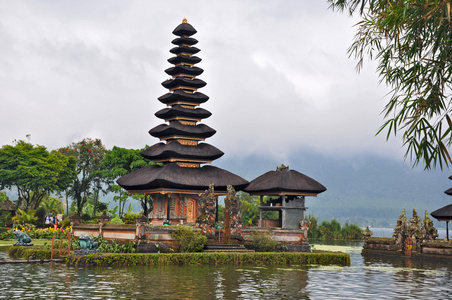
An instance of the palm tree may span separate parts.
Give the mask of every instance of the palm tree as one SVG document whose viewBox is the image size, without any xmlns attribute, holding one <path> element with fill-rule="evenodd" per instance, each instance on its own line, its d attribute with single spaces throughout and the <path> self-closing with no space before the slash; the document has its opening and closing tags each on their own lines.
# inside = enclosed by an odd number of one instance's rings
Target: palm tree
<svg viewBox="0 0 452 300">
<path fill-rule="evenodd" d="M 34 226 L 33 223 L 39 218 L 35 216 L 35 214 L 36 210 L 32 209 L 27 212 L 21 209 L 18 209 L 15 216 L 12 218 L 15 227 L 21 227 L 24 229 L 32 228 Z"/>
</svg>

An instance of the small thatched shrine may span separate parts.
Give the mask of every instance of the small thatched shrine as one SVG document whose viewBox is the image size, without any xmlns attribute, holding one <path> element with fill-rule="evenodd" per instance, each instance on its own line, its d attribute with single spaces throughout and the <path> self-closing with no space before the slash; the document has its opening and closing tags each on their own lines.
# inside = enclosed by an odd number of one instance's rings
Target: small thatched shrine
<svg viewBox="0 0 452 300">
<path fill-rule="evenodd" d="M 226 170 L 205 164 L 209 164 L 214 160 L 222 156 L 223 152 L 208 143 L 204 143 L 205 139 L 214 135 L 216 131 L 210 127 L 199 122 L 211 116 L 210 112 L 198 106 L 208 101 L 209 97 L 197 90 L 207 85 L 204 81 L 195 77 L 203 73 L 203 69 L 194 66 L 202 60 L 194 55 L 201 50 L 193 46 L 199 42 L 193 36 L 197 31 L 184 19 L 183 23 L 176 27 L 172 34 L 179 36 L 171 42 L 177 46 L 170 50 L 175 56 L 167 60 L 175 66 L 168 68 L 165 72 L 172 77 L 161 84 L 170 91 L 157 99 L 168 107 L 159 110 L 155 115 L 166 122 L 151 129 L 148 134 L 161 140 L 141 153 L 143 157 L 162 164 L 145 167 L 120 178 L 117 183 L 131 194 L 144 194 L 153 198 L 153 210 L 147 215 L 156 223 L 167 220 L 172 223 L 187 222 L 192 223 L 196 220 L 200 197 L 208 188 L 210 184 L 214 184 L 215 195 L 226 195 L 228 184 L 240 189 L 247 185 L 248 181 Z"/>
<path fill-rule="evenodd" d="M 295 170 L 290 170 L 288 166 L 283 165 L 274 171 L 270 171 L 254 179 L 244 190 L 251 195 L 256 195 L 260 196 L 260 216 L 259 227 L 262 227 L 263 222 L 262 215 L 262 211 L 275 211 L 279 212 L 279 216 L 278 227 L 286 229 L 299 229 L 302 221 L 305 220 L 305 196 L 315 196 L 327 190 L 324 186 L 315 180 Z M 264 203 L 263 196 L 272 196 L 277 198 Z"/>
</svg>

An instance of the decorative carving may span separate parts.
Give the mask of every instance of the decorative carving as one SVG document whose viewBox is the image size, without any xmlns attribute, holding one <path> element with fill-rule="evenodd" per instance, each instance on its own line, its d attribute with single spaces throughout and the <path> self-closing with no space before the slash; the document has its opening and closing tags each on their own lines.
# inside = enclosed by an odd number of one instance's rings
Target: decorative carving
<svg viewBox="0 0 452 300">
<path fill-rule="evenodd" d="M 216 210 L 215 206 L 216 202 L 216 197 L 214 193 L 214 184 L 209 185 L 209 189 L 205 191 L 205 193 L 201 195 L 201 198 L 199 202 L 199 206 L 197 210 L 197 214 L 196 225 L 201 228 L 202 233 L 209 237 L 215 237 L 215 214 Z"/>
<path fill-rule="evenodd" d="M 397 224 L 394 228 L 393 236 L 396 242 L 396 245 L 400 245 L 404 242 L 405 238 L 408 234 L 407 220 L 406 215 L 406 211 L 407 210 L 403 209 L 402 213 L 397 220 Z"/>
<path fill-rule="evenodd" d="M 422 229 L 423 238 L 426 240 L 434 240 L 438 237 L 438 233 L 436 228 L 434 226 L 433 222 L 429 217 L 429 215 L 426 210 L 425 212 L 424 225 Z"/>
<path fill-rule="evenodd" d="M 417 238 L 421 238 L 422 234 L 422 220 L 417 214 L 416 210 L 414 208 L 413 210 L 413 217 L 410 219 L 409 224 L 408 233 L 409 231 L 409 237 L 413 237 L 413 236 Z"/>
<path fill-rule="evenodd" d="M 311 225 L 311 223 L 304 219 L 303 219 L 299 222 L 300 228 L 300 229 L 302 232 L 302 243 L 307 243 L 308 241 L 308 232 L 309 228 Z"/>
<path fill-rule="evenodd" d="M 231 186 L 229 184 L 227 188 L 228 190 L 227 198 L 228 196 L 230 200 L 230 220 L 231 236 L 235 238 L 241 239 L 242 218 L 241 217 L 241 202 L 239 198 L 240 197 L 237 197 L 235 189 Z"/>
</svg>

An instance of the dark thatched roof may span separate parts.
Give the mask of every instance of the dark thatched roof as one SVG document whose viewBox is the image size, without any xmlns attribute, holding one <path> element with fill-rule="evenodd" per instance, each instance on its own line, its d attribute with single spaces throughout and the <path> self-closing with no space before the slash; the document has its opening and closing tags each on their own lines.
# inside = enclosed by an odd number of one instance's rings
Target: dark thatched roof
<svg viewBox="0 0 452 300">
<path fill-rule="evenodd" d="M 189 36 L 193 35 L 197 33 L 196 29 L 194 29 L 194 27 L 188 23 L 187 23 L 185 19 L 184 18 L 184 22 L 179 25 L 174 29 L 172 33 L 175 35 L 180 36 Z"/>
<path fill-rule="evenodd" d="M 196 56 L 180 55 L 178 56 L 172 57 L 167 60 L 169 63 L 174 64 L 184 63 L 191 64 L 195 64 L 200 62 L 201 60 L 202 59 Z"/>
<path fill-rule="evenodd" d="M 327 190 L 324 186 L 315 180 L 295 170 L 283 169 L 284 170 L 270 171 L 258 177 L 252 181 L 250 183 L 245 189 L 245 191 L 253 195 L 291 194 L 294 195 L 316 195 Z"/>
<path fill-rule="evenodd" d="M 194 45 L 198 43 L 198 42 L 199 41 L 194 38 L 181 37 L 173 40 L 172 41 L 173 44 L 178 45 L 186 44 L 187 45 Z"/>
<path fill-rule="evenodd" d="M 186 87 L 194 88 L 196 89 L 204 87 L 206 84 L 206 82 L 200 79 L 187 79 L 183 77 L 175 77 L 177 78 L 165 80 L 162 84 L 165 88 L 170 89 L 181 86 Z"/>
<path fill-rule="evenodd" d="M 178 117 L 182 117 L 198 119 L 205 119 L 211 116 L 212 114 L 208 110 L 201 108 L 189 109 L 191 108 L 185 108 L 180 105 L 175 105 L 173 106 L 162 109 L 156 113 L 155 112 L 155 116 L 161 119 L 168 119 Z"/>
<path fill-rule="evenodd" d="M 197 76 L 203 73 L 204 70 L 198 67 L 193 66 L 181 65 L 176 65 L 178 66 L 171 67 L 165 70 L 165 72 L 169 75 L 174 76 L 180 74 L 185 74 L 193 76 Z"/>
<path fill-rule="evenodd" d="M 431 215 L 433 217 L 439 220 L 452 220 L 452 204 L 450 204 L 448 205 L 443 207 L 439 209 L 432 212 Z"/>
<path fill-rule="evenodd" d="M 452 196 L 452 188 L 449 189 L 444 192 L 445 193 L 450 196 Z"/>
<path fill-rule="evenodd" d="M 209 185 L 213 183 L 215 187 L 215 191 L 227 191 L 227 185 L 235 186 L 236 190 L 240 190 L 249 183 L 244 179 L 230 172 L 210 165 L 199 168 L 194 168 L 180 167 L 175 163 L 171 163 L 163 167 L 155 165 L 145 167 L 119 178 L 117 182 L 120 186 L 132 193 L 148 192 L 152 193 L 153 190 L 170 190 L 174 189 L 201 192 L 208 189 Z"/>
<path fill-rule="evenodd" d="M 217 148 L 207 143 L 201 143 L 196 146 L 183 145 L 178 141 L 174 141 L 168 144 L 162 143 L 158 143 L 148 148 L 141 152 L 142 156 L 151 160 L 158 160 L 174 158 L 183 158 L 189 160 L 204 160 L 211 161 L 223 156 L 223 152 Z"/>
<path fill-rule="evenodd" d="M 182 46 L 175 47 L 170 50 L 170 53 L 177 54 L 175 55 L 182 53 L 196 54 L 197 53 L 201 50 L 200 49 L 196 47 L 191 47 L 180 45 Z"/>
<path fill-rule="evenodd" d="M 169 124 L 171 125 L 163 124 L 159 125 L 148 131 L 150 135 L 159 138 L 165 138 L 175 136 L 188 137 L 202 139 L 210 137 L 214 135 L 216 131 L 210 127 L 204 124 L 190 125 L 184 125 L 178 121 L 174 121 Z"/>
<path fill-rule="evenodd" d="M 191 103 L 194 105 L 198 105 L 207 101 L 209 98 L 208 96 L 200 92 L 190 93 L 180 90 L 175 90 L 175 91 L 171 93 L 167 93 L 163 95 L 158 98 L 159 101 L 165 104 L 170 104 L 176 102 L 182 102 Z"/>
<path fill-rule="evenodd" d="M 16 206 L 13 202 L 8 199 L 1 203 L 0 204 L 0 211 L 15 211 L 17 207 Z"/>
</svg>

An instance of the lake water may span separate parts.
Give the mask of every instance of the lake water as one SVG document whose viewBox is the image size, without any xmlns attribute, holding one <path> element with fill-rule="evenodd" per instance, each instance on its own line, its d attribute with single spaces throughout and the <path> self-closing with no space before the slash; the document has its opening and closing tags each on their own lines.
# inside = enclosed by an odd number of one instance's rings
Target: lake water
<svg viewBox="0 0 452 300">
<path fill-rule="evenodd" d="M 314 243 L 314 248 L 348 252 L 351 256 L 351 267 L 327 266 L 212 266 L 175 266 L 153 267 L 146 266 L 126 267 L 68 267 L 63 264 L 22 264 L 0 265 L 0 299 L 448 299 L 452 298 L 452 262 L 444 261 L 429 261 L 382 257 L 361 257 L 362 243 L 344 243 L 337 245 L 324 245 Z M 6 254 L 0 251 L 0 259 L 6 259 Z"/>
</svg>

